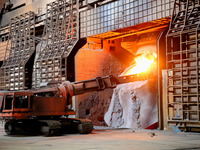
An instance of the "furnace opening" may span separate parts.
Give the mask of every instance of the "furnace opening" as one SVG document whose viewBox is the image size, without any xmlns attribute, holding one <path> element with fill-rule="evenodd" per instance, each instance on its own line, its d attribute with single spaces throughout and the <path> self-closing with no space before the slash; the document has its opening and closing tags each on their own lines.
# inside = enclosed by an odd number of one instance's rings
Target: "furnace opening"
<svg viewBox="0 0 200 150">
<path fill-rule="evenodd" d="M 133 61 L 131 66 L 126 69 L 125 70 L 121 75 L 129 75 L 133 74 L 148 73 L 155 71 L 156 65 L 157 54 L 155 52 L 151 52 L 147 51 L 143 53 L 138 55 L 134 58 L 134 61 Z"/>
</svg>

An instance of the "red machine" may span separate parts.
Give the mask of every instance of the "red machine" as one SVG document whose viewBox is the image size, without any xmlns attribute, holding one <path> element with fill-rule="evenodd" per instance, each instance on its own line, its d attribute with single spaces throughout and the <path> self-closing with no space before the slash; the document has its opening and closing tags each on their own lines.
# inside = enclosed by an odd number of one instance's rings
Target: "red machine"
<svg viewBox="0 0 200 150">
<path fill-rule="evenodd" d="M 62 133 L 69 131 L 77 132 L 82 133 L 90 133 L 93 129 L 93 125 L 90 120 L 82 119 L 77 119 L 69 118 L 69 115 L 75 115 L 75 112 L 72 107 L 72 96 L 82 94 L 87 92 L 96 91 L 100 91 L 109 88 L 115 88 L 117 84 L 119 84 L 136 81 L 137 80 L 143 80 L 145 79 L 143 75 L 131 75 L 127 76 L 116 77 L 112 76 L 98 77 L 94 79 L 77 82 L 70 83 L 68 80 L 59 85 L 38 90 L 14 91 L 0 91 L 0 119 L 4 119 L 6 122 L 4 127 L 5 131 L 8 135 L 19 133 L 26 133 L 30 134 L 41 133 L 41 132 L 47 135 L 51 135 L 58 131 Z"/>
</svg>

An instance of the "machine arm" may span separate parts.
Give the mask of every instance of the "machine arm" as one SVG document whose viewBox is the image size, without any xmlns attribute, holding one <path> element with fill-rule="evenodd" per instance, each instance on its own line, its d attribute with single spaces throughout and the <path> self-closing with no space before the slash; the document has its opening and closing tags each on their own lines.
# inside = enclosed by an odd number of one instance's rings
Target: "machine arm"
<svg viewBox="0 0 200 150">
<path fill-rule="evenodd" d="M 147 78 L 148 77 L 142 74 L 141 74 L 139 75 L 132 75 L 122 76 L 116 77 L 112 75 L 103 77 L 98 77 L 93 79 L 87 80 L 76 82 L 71 83 L 71 84 L 73 88 L 73 95 L 78 95 L 89 92 L 96 91 L 101 91 L 108 88 L 114 88 L 119 84 L 121 84 L 131 82 L 143 80 L 146 80 Z"/>
</svg>

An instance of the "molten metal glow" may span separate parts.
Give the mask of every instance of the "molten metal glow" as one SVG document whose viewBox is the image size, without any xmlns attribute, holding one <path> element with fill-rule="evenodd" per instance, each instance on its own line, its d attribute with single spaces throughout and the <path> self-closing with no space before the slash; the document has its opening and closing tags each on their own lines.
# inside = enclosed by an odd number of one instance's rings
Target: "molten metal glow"
<svg viewBox="0 0 200 150">
<path fill-rule="evenodd" d="M 135 56 L 134 63 L 133 65 L 132 65 L 124 71 L 123 75 L 139 74 L 142 73 L 146 72 L 152 69 L 153 67 L 154 69 L 156 65 L 156 61 L 155 61 L 157 57 L 157 54 L 153 52 L 147 52 L 145 53 L 144 53 L 136 57 Z"/>
</svg>

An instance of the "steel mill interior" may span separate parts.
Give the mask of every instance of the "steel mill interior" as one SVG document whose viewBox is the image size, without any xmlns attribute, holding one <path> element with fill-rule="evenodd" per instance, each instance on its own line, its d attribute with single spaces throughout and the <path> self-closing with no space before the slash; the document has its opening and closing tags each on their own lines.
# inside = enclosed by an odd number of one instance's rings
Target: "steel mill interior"
<svg viewBox="0 0 200 150">
<path fill-rule="evenodd" d="M 200 0 L 0 0 L 0 149 L 105 149 L 200 149 L 200 27 Z"/>
</svg>

